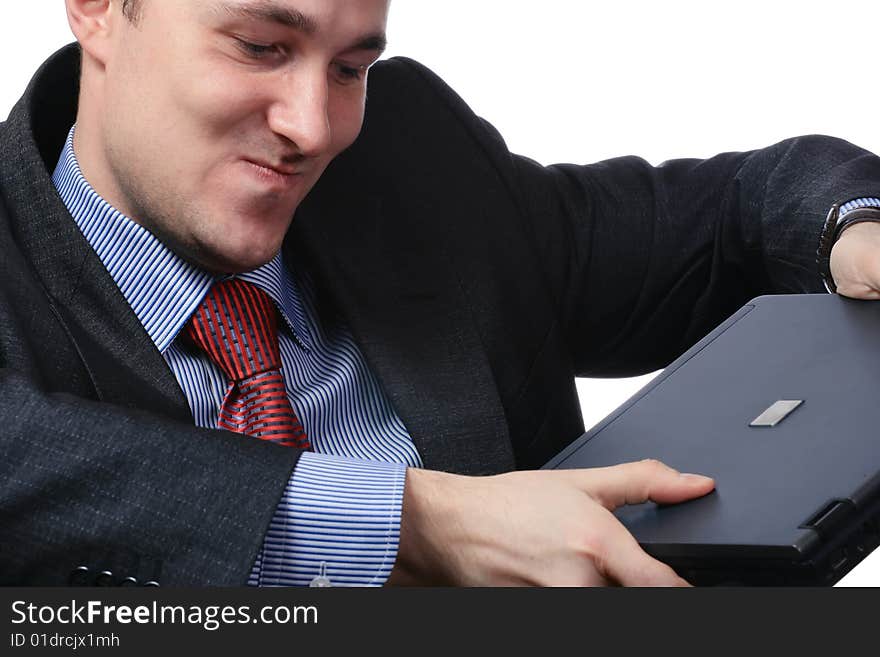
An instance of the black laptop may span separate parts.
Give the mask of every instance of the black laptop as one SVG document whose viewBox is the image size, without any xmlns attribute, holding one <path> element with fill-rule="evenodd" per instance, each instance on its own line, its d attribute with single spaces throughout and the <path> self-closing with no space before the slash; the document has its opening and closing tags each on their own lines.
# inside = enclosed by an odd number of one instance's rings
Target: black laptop
<svg viewBox="0 0 880 657">
<path fill-rule="evenodd" d="M 657 378 L 551 461 L 544 468 L 597 467 L 654 457 L 681 471 L 705 474 L 716 479 L 716 490 L 705 497 L 676 505 L 643 504 L 621 508 L 615 513 L 648 553 L 668 564 L 695 585 L 833 585 L 880 543 L 880 302 L 856 301 L 825 294 L 765 296 L 754 299 L 663 371 Z"/>
</svg>

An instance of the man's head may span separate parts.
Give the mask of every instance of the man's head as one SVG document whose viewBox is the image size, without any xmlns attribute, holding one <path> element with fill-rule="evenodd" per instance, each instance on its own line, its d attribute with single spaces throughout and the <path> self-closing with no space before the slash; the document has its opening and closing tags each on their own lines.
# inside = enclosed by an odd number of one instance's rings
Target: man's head
<svg viewBox="0 0 880 657">
<path fill-rule="evenodd" d="M 100 194 L 187 259 L 215 271 L 236 272 L 252 269 L 269 260 L 278 250 L 296 208 L 331 160 L 355 140 L 363 120 L 367 69 L 382 51 L 389 0 L 66 0 L 70 24 L 83 49 L 83 68 L 75 147 L 85 177 Z"/>
</svg>

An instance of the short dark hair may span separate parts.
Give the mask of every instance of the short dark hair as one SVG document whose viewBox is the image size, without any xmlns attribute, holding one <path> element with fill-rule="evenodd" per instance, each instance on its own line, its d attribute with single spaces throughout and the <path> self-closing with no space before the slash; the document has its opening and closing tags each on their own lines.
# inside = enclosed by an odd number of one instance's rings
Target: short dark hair
<svg viewBox="0 0 880 657">
<path fill-rule="evenodd" d="M 135 21 L 137 17 L 140 3 L 140 0 L 123 0 L 122 8 L 122 12 L 125 17 L 132 21 Z"/>
</svg>

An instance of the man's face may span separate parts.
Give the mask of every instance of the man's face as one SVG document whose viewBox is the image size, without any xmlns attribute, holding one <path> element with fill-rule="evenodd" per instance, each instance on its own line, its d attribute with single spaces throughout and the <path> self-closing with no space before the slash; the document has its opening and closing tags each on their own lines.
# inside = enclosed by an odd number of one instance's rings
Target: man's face
<svg viewBox="0 0 880 657">
<path fill-rule="evenodd" d="M 390 0 L 143 0 L 135 23 L 120 18 L 106 63 L 100 133 L 96 151 L 101 153 L 95 174 L 104 184 L 98 190 L 124 212 L 149 229 L 183 257 L 211 270 L 225 272 L 247 271 L 265 263 L 277 253 L 297 207 L 330 161 L 356 139 L 363 121 L 367 68 L 380 55 Z"/>
</svg>

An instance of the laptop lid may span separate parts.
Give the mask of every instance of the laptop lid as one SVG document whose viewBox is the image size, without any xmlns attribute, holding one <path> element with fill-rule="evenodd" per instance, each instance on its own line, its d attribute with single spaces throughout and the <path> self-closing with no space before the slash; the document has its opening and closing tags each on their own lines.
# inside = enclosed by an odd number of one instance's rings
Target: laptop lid
<svg viewBox="0 0 880 657">
<path fill-rule="evenodd" d="M 654 457 L 681 471 L 713 475 L 717 489 L 706 497 L 677 505 L 660 506 L 650 503 L 622 508 L 615 513 L 648 553 L 695 577 L 704 569 L 762 570 L 768 575 L 807 563 L 820 563 L 820 571 L 803 583 L 829 583 L 837 580 L 877 544 L 860 535 L 877 518 L 880 470 L 880 304 L 827 295 L 758 296 L 664 370 L 662 374 L 547 464 L 548 468 L 597 467 Z"/>
</svg>

